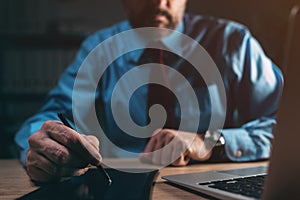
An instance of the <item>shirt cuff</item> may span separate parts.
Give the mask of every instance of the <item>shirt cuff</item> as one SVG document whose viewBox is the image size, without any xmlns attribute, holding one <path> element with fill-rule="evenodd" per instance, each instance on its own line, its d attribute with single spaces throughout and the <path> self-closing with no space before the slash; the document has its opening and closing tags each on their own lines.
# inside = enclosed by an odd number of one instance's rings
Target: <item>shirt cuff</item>
<svg viewBox="0 0 300 200">
<path fill-rule="evenodd" d="M 221 131 L 223 136 L 226 142 L 225 145 L 225 151 L 228 158 L 233 161 L 245 161 L 256 160 L 257 158 L 256 153 L 257 155 L 256 148 L 256 147 L 249 134 L 245 129 L 224 129 L 222 130 Z"/>
<path fill-rule="evenodd" d="M 24 138 L 21 140 L 19 139 L 17 143 L 19 144 L 20 150 L 20 159 L 22 164 L 26 169 L 26 159 L 29 148 L 28 138 L 34 133 L 38 131 L 41 127 L 44 122 L 40 121 L 36 122 L 34 122 L 30 124 L 29 132 L 30 135 L 29 135 Z"/>
</svg>

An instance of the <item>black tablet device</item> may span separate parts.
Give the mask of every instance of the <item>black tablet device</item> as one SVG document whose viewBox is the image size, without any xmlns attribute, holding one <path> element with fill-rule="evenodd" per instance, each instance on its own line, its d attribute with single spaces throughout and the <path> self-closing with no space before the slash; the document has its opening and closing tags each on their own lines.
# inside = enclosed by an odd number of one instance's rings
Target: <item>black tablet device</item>
<svg viewBox="0 0 300 200">
<path fill-rule="evenodd" d="M 17 199 L 20 200 L 65 200 L 69 199 L 76 200 L 95 200 L 118 199 L 145 200 L 150 199 L 153 182 L 158 170 L 145 172 L 145 169 L 141 170 L 137 169 L 130 169 L 131 172 L 128 172 L 128 169 L 124 170 L 118 169 L 106 169 L 107 172 L 112 179 L 112 183 L 110 185 L 103 173 L 98 169 L 93 168 L 83 175 L 77 177 L 73 177 L 68 180 L 61 182 L 53 183 L 42 186 L 38 189 Z"/>
</svg>

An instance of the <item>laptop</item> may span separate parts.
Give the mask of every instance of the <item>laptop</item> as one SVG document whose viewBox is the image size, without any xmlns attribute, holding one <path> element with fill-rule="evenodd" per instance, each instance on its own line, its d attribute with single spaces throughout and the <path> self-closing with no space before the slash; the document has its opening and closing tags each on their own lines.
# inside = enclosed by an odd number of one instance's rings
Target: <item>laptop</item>
<svg viewBox="0 0 300 200">
<path fill-rule="evenodd" d="M 299 38 L 294 38 L 292 44 L 289 55 L 293 55 L 289 59 L 290 63 L 288 66 L 284 66 L 283 70 L 285 81 L 283 94 L 279 109 L 277 124 L 275 128 L 275 138 L 273 142 L 273 147 L 271 156 L 269 166 L 261 166 L 250 168 L 227 170 L 213 171 L 185 174 L 172 175 L 161 177 L 174 185 L 182 186 L 201 193 L 220 199 L 236 199 L 240 200 L 245 199 L 296 199 L 300 198 L 300 125 L 300 89 L 300 58 L 299 60 L 300 45 Z M 300 16 L 297 22 L 299 25 L 294 27 L 299 29 L 298 34 L 292 34 L 299 37 L 300 32 Z M 298 6 L 298 17 L 300 12 Z M 294 26 L 297 21 L 293 21 Z M 295 7 L 293 11 L 295 15 Z M 290 30 L 296 31 L 294 28 Z"/>
</svg>

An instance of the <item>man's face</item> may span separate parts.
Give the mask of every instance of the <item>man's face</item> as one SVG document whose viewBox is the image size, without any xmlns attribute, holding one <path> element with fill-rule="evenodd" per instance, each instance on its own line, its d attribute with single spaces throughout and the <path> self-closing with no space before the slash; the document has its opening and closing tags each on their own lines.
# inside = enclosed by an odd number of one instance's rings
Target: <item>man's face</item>
<svg viewBox="0 0 300 200">
<path fill-rule="evenodd" d="M 181 20 L 183 16 L 185 9 L 187 0 L 122 0 L 126 12 L 129 20 L 131 24 L 134 28 L 147 27 L 155 27 L 164 28 L 175 29 Z"/>
</svg>

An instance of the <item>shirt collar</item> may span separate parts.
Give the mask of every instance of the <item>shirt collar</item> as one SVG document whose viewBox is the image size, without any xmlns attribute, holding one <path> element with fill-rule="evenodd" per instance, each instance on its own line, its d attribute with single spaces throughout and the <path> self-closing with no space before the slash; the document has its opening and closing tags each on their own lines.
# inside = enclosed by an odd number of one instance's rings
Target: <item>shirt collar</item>
<svg viewBox="0 0 300 200">
<path fill-rule="evenodd" d="M 174 49 L 174 40 L 181 40 L 180 36 L 178 39 L 178 34 L 173 33 L 168 36 L 162 39 L 161 41 L 164 46 L 168 49 L 171 50 L 173 47 Z M 142 55 L 143 51 L 142 50 L 140 51 L 133 51 L 128 53 L 128 57 L 129 61 L 131 61 L 135 63 L 138 63 L 139 60 L 141 55 Z M 178 32 L 183 33 L 184 29 L 184 26 L 183 21 L 181 21 L 175 31 L 176 32 Z M 184 49 L 183 43 L 179 41 L 175 43 L 180 45 L 177 47 L 176 47 L 179 52 L 182 53 L 183 53 Z M 130 26 L 129 24 L 128 22 L 128 26 Z"/>
<path fill-rule="evenodd" d="M 173 44 L 174 44 L 173 41 L 179 39 L 181 39 L 177 37 L 177 34 L 173 33 L 167 37 L 163 38 L 161 41 L 170 51 L 173 47 L 174 49 L 174 45 L 170 45 Z M 183 33 L 184 27 L 182 20 L 175 31 L 178 32 Z M 180 51 L 180 54 L 182 50 L 181 46 L 178 46 L 178 50 Z M 178 43 L 181 44 L 181 42 Z"/>
</svg>

